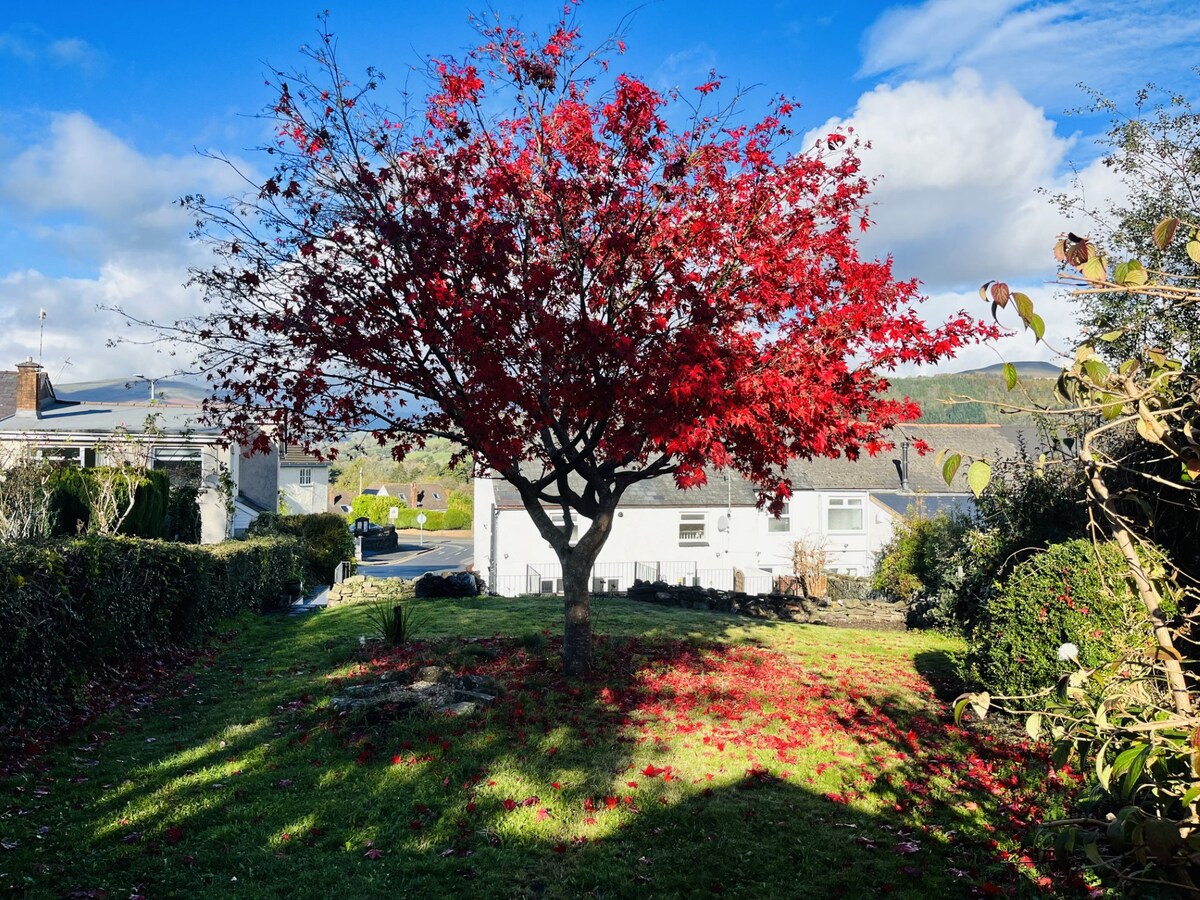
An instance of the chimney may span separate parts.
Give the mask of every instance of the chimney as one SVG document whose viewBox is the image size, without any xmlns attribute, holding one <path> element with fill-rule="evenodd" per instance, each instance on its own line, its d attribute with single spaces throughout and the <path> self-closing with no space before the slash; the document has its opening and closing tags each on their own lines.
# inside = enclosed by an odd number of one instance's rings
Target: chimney
<svg viewBox="0 0 1200 900">
<path fill-rule="evenodd" d="M 39 396 L 40 378 L 42 367 L 31 359 L 17 364 L 16 410 L 15 415 L 40 418 Z"/>
<path fill-rule="evenodd" d="M 906 439 L 902 444 L 901 475 L 901 490 L 905 492 L 909 492 L 909 450 L 910 442 Z"/>
</svg>

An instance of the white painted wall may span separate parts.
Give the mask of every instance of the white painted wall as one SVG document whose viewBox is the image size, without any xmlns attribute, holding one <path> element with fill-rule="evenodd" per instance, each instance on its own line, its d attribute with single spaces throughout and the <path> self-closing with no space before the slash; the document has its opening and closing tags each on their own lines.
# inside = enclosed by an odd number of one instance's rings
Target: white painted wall
<svg viewBox="0 0 1200 900">
<path fill-rule="evenodd" d="M 201 463 L 201 489 L 198 499 L 201 516 L 201 543 L 218 543 L 231 535 L 231 524 L 227 510 L 227 496 L 221 485 L 220 471 L 222 466 L 229 469 L 233 482 L 237 484 L 239 455 L 231 448 L 223 448 L 209 445 L 202 448 Z"/>
<path fill-rule="evenodd" d="M 328 504 L 328 466 L 307 467 L 311 474 L 311 485 L 301 485 L 301 470 L 306 467 L 290 466 L 281 466 L 279 470 L 278 480 L 282 503 L 286 506 L 288 514 L 308 514 L 325 512 Z"/>
<path fill-rule="evenodd" d="M 703 582 L 720 583 L 719 573 L 731 573 L 735 567 L 748 574 L 760 570 L 780 574 L 792 572 L 792 546 L 798 540 L 825 545 L 828 570 L 867 576 L 873 569 L 877 553 L 892 535 L 894 515 L 861 491 L 803 492 L 794 495 L 789 504 L 786 530 L 770 530 L 771 515 L 751 507 L 619 507 L 612 531 L 597 561 L 595 576 L 620 580 L 618 588 L 623 590 L 637 573 L 634 563 L 656 564 L 655 571 L 666 581 L 676 581 L 684 573 L 701 572 Z M 496 589 L 503 594 L 525 593 L 531 568 L 551 579 L 560 575 L 556 557 L 523 508 L 495 510 L 495 495 L 491 479 L 474 480 L 475 509 L 474 554 L 476 569 L 494 582 Z M 829 530 L 829 500 L 854 498 L 862 501 L 862 529 L 854 531 Z M 683 516 L 703 516 L 704 541 L 680 540 L 680 525 L 700 524 Z M 586 530 L 588 521 L 579 522 L 579 534 Z M 729 522 L 726 531 L 721 529 L 722 520 Z"/>
</svg>

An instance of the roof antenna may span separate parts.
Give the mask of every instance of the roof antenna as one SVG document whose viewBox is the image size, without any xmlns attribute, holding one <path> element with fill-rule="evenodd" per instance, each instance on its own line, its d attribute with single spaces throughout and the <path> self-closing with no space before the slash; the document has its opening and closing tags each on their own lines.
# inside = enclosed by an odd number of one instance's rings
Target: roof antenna
<svg viewBox="0 0 1200 900">
<path fill-rule="evenodd" d="M 43 359 L 44 331 L 44 323 L 47 316 L 47 312 L 44 308 L 40 308 L 39 313 L 39 356 L 38 360 L 40 365 Z"/>
</svg>

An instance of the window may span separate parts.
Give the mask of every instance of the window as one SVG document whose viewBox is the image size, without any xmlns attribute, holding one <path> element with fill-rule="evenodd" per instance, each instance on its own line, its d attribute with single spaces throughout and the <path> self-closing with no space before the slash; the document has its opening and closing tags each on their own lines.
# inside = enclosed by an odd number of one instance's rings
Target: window
<svg viewBox="0 0 1200 900">
<path fill-rule="evenodd" d="M 864 518 L 863 497 L 832 497 L 827 499 L 827 531 L 834 532 L 864 531 Z"/>
<path fill-rule="evenodd" d="M 312 468 L 299 468 L 299 486 L 311 486 L 313 482 Z"/>
<path fill-rule="evenodd" d="M 790 532 L 790 501 L 785 501 L 779 518 L 768 515 L 768 522 L 767 529 L 769 533 L 785 533 Z"/>
<path fill-rule="evenodd" d="M 565 528 L 565 518 L 563 514 L 559 513 L 551 513 L 550 517 L 552 524 L 561 531 Z M 572 529 L 569 542 L 572 546 L 576 543 L 579 537 L 579 527 L 578 518 L 573 516 L 572 519 Z"/>
<path fill-rule="evenodd" d="M 94 448 L 74 447 L 41 447 L 36 449 L 35 456 L 38 460 L 58 464 L 80 466 L 87 468 L 96 466 L 96 452 Z"/>
<path fill-rule="evenodd" d="M 702 545 L 706 543 L 706 513 L 681 513 L 679 525 L 679 545 L 687 545 L 691 544 Z"/>
<path fill-rule="evenodd" d="M 201 477 L 201 452 L 199 448 L 157 447 L 153 450 L 152 468 L 166 472 L 172 486 L 177 488 L 183 486 L 199 486 Z"/>
</svg>

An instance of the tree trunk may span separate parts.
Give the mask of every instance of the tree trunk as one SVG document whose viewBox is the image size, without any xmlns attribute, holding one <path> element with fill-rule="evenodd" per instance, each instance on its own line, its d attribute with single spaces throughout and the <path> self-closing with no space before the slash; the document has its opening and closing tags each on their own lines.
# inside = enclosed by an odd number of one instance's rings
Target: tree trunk
<svg viewBox="0 0 1200 900">
<path fill-rule="evenodd" d="M 572 677 L 585 676 L 591 673 L 593 660 L 592 635 L 590 611 L 590 576 L 595 557 L 589 557 L 572 548 L 561 560 L 563 575 L 565 621 L 564 626 L 563 655 L 565 674 Z"/>
</svg>

